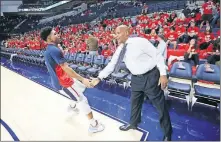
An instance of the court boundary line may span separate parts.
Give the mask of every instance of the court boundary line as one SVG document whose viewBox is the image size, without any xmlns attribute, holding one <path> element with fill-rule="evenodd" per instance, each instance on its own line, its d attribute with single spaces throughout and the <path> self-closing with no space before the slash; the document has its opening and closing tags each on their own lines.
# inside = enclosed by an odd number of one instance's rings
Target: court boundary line
<svg viewBox="0 0 221 142">
<path fill-rule="evenodd" d="M 70 99 L 70 98 L 58 92 L 54 89 L 47 86 L 41 83 L 26 77 L 26 76 L 15 71 L 7 67 L 8 66 L 1 65 L 1 67 L 3 67 L 23 77 L 42 86 L 52 91 L 53 91 L 58 94 L 69 99 Z M 89 107 L 93 108 L 91 109 L 98 112 L 112 119 L 124 124 L 127 124 L 127 122 L 113 116 L 100 110 L 95 108 L 91 106 Z M 143 135 L 141 137 L 140 141 L 147 141 L 147 137 L 149 136 L 149 131 L 147 131 L 141 128 L 137 127 L 137 130 L 143 133 Z"/>
<path fill-rule="evenodd" d="M 16 134 L 15 133 L 9 125 L 4 121 L 0 118 L 0 122 L 3 126 L 8 132 L 15 142 L 16 141 L 20 141 Z"/>
</svg>

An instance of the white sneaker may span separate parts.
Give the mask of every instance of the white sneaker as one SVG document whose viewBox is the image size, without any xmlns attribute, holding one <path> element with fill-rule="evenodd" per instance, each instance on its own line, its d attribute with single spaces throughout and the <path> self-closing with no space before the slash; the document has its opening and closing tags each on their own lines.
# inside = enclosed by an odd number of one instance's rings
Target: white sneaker
<svg viewBox="0 0 221 142">
<path fill-rule="evenodd" d="M 71 105 L 69 105 L 68 110 L 68 112 L 74 112 L 74 114 L 79 114 L 79 109 L 75 106 L 76 107 L 72 107 Z"/>
<path fill-rule="evenodd" d="M 95 133 L 103 131 L 105 128 L 105 126 L 101 123 L 96 120 L 98 124 L 95 126 L 90 125 L 90 126 L 88 130 L 89 133 Z"/>
</svg>

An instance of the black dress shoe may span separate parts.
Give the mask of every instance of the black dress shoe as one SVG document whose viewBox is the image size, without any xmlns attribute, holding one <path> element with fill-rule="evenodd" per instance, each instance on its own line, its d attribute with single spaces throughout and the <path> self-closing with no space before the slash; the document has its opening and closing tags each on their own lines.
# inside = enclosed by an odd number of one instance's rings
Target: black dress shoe
<svg viewBox="0 0 221 142">
<path fill-rule="evenodd" d="M 137 127 L 135 126 L 133 126 L 129 124 L 126 124 L 121 126 L 118 128 L 122 131 L 127 131 L 131 129 L 137 129 Z"/>
<path fill-rule="evenodd" d="M 171 141 L 171 136 L 164 136 L 163 141 Z"/>
</svg>

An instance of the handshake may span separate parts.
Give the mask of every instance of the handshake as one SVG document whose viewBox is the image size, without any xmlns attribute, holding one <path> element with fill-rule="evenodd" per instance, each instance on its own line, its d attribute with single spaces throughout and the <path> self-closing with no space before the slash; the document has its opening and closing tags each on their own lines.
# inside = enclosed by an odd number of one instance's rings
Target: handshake
<svg viewBox="0 0 221 142">
<path fill-rule="evenodd" d="M 82 83 L 88 88 L 92 88 L 96 86 L 100 81 L 98 78 L 92 78 L 92 77 L 89 79 L 83 78 Z"/>
</svg>

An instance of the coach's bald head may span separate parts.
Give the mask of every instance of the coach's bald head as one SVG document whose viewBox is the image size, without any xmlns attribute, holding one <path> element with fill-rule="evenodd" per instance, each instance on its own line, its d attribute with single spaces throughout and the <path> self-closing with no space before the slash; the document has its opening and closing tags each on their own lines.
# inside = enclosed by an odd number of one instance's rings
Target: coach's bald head
<svg viewBox="0 0 221 142">
<path fill-rule="evenodd" d="M 119 45 L 121 43 L 125 43 L 128 38 L 130 33 L 129 28 L 129 27 L 125 25 L 121 25 L 117 27 L 115 33 L 116 31 L 116 40 L 117 38 Z"/>
</svg>

